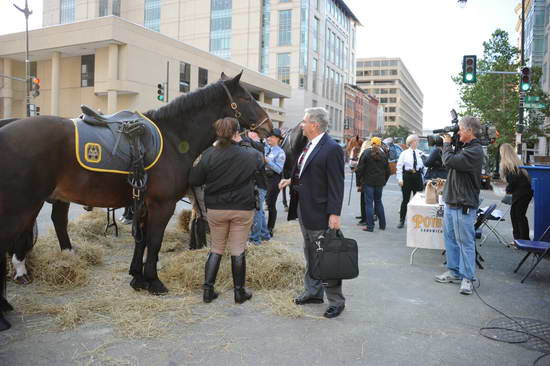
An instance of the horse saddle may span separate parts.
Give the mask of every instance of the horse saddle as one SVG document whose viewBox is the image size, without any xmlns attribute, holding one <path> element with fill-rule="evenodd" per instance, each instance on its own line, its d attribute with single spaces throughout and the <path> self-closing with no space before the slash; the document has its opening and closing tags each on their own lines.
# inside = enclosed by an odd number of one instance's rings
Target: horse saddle
<svg viewBox="0 0 550 366">
<path fill-rule="evenodd" d="M 141 113 L 124 110 L 111 115 L 100 115 L 87 106 L 83 105 L 81 107 L 83 114 L 78 118 L 72 119 L 75 126 L 75 144 L 76 158 L 79 164 L 84 168 L 92 171 L 125 174 L 129 174 L 132 170 L 132 159 L 135 159 L 136 152 L 132 153 L 132 144 L 139 149 L 138 155 L 143 156 L 143 164 L 145 171 L 154 166 L 159 159 L 163 148 L 163 140 L 161 132 L 155 124 Z"/>
</svg>

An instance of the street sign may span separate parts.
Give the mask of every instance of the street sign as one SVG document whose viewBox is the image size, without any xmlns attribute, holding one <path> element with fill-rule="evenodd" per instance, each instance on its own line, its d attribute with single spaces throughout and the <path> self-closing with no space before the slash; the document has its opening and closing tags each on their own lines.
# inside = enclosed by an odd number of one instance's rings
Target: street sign
<svg viewBox="0 0 550 366">
<path fill-rule="evenodd" d="M 540 97 L 538 96 L 526 96 L 525 98 L 525 102 L 538 102 L 540 99 Z"/>
<path fill-rule="evenodd" d="M 525 103 L 524 108 L 529 109 L 541 109 L 546 108 L 546 105 L 542 103 Z"/>
</svg>

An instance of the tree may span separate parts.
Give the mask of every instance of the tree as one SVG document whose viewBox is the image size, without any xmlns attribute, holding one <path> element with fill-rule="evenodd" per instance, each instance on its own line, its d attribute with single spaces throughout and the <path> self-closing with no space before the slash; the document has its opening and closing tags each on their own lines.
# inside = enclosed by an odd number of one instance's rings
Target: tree
<svg viewBox="0 0 550 366">
<path fill-rule="evenodd" d="M 385 131 L 383 135 L 383 138 L 391 137 L 395 139 L 398 139 L 404 141 L 407 137 L 407 136 L 411 134 L 410 130 L 406 127 L 402 126 L 389 126 L 385 128 Z"/>
</svg>

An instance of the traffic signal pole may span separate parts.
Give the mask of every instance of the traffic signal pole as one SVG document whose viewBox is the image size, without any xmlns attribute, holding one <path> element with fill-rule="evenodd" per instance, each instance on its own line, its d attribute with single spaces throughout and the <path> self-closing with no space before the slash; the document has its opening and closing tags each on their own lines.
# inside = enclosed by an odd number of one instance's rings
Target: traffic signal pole
<svg viewBox="0 0 550 366">
<path fill-rule="evenodd" d="M 519 118 L 516 133 L 516 140 L 517 154 L 520 155 L 521 160 L 523 161 L 522 140 L 522 136 L 524 125 L 524 110 L 525 90 L 524 92 L 520 86 Z M 525 23 L 524 19 L 525 7 L 525 0 L 521 0 L 521 33 L 520 56 L 520 66 L 522 69 L 525 65 L 524 54 L 524 31 Z"/>
<path fill-rule="evenodd" d="M 33 13 L 28 7 L 28 2 L 29 1 L 25 0 L 25 7 L 26 8 L 22 9 L 15 4 L 13 4 L 15 8 L 22 12 L 25 16 L 26 22 L 26 54 L 25 58 L 26 86 L 26 117 L 30 117 L 30 72 L 29 49 L 29 42 L 28 25 L 28 21 L 29 15 Z"/>
</svg>

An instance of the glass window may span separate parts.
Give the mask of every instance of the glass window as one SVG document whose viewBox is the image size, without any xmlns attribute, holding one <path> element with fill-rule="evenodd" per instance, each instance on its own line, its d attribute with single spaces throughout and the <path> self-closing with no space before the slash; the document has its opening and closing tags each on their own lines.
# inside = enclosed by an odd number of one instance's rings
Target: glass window
<svg viewBox="0 0 550 366">
<path fill-rule="evenodd" d="M 89 87 L 94 86 L 94 79 L 95 59 L 95 55 L 85 55 L 81 56 L 81 87 Z"/>
<path fill-rule="evenodd" d="M 160 11 L 161 4 L 161 0 L 145 0 L 144 9 L 144 26 L 149 29 L 156 31 L 160 31 L 160 21 L 161 9 Z"/>
<path fill-rule="evenodd" d="M 190 64 L 184 62 L 180 62 L 180 74 L 179 87 L 179 91 L 184 93 L 189 92 L 190 88 Z"/>
<path fill-rule="evenodd" d="M 278 37 L 279 35 L 278 44 L 280 46 L 291 45 L 291 9 L 288 10 L 283 10 L 279 11 L 279 28 Z"/>
<path fill-rule="evenodd" d="M 313 38 L 312 41 L 312 47 L 313 51 L 318 52 L 319 31 L 319 19 L 316 17 L 314 17 L 314 19 L 312 27 Z"/>
<path fill-rule="evenodd" d="M 113 0 L 112 5 L 112 14 L 116 16 L 120 16 L 121 6 L 121 1 L 119 0 Z"/>
<path fill-rule="evenodd" d="M 312 89 L 313 93 L 317 93 L 317 89 L 318 69 L 318 63 L 317 59 L 313 58 L 312 63 Z"/>
<path fill-rule="evenodd" d="M 208 70 L 199 67 L 198 74 L 198 88 L 206 86 L 208 82 Z"/>
<path fill-rule="evenodd" d="M 262 19 L 262 31 L 261 40 L 260 63 L 260 72 L 264 74 L 268 74 L 269 64 L 269 51 L 270 29 L 270 0 L 263 0 Z"/>
<path fill-rule="evenodd" d="M 60 3 L 60 23 L 62 24 L 74 22 L 75 18 L 75 0 L 61 0 Z"/>
<path fill-rule="evenodd" d="M 277 70 L 278 80 L 279 80 L 284 83 L 289 84 L 290 84 L 290 53 L 280 53 L 278 54 L 277 55 Z"/>
<path fill-rule="evenodd" d="M 210 34 L 210 52 L 218 56 L 225 58 L 231 58 L 231 45 L 232 11 L 232 0 L 211 0 L 211 11 Z"/>
<path fill-rule="evenodd" d="M 99 3 L 99 17 L 107 16 L 108 14 L 108 4 L 109 0 L 100 0 Z"/>
</svg>

